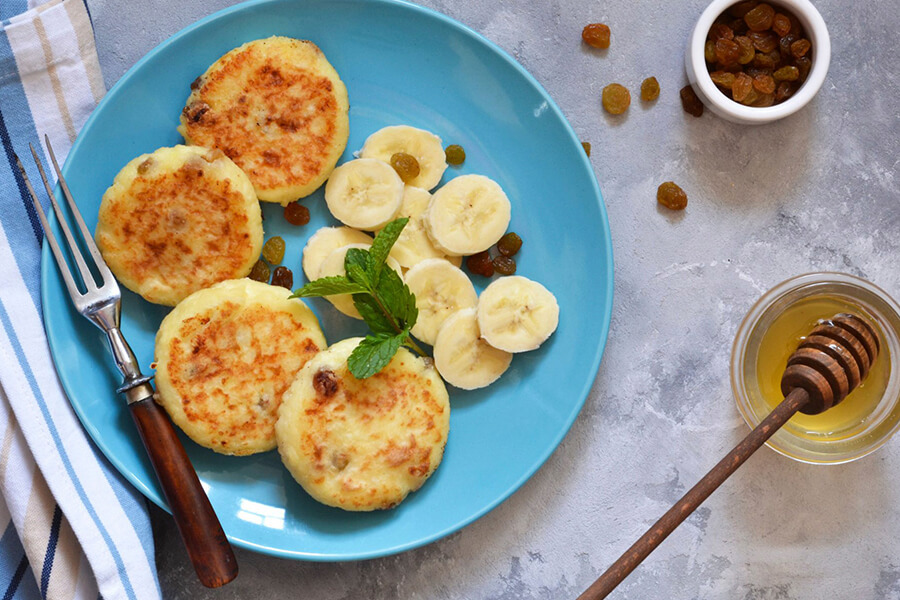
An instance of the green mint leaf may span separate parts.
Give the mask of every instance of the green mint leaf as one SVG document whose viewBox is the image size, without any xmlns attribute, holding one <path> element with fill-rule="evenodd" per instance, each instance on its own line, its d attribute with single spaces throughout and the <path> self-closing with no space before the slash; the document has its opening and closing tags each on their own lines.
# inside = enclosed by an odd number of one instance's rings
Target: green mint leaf
<svg viewBox="0 0 900 600">
<path fill-rule="evenodd" d="M 411 327 L 410 319 L 414 324 L 417 314 L 415 307 L 415 300 L 413 295 L 397 273 L 391 269 L 385 269 L 375 288 L 376 296 L 387 311 L 401 327 Z M 409 310 L 412 304 L 413 311 Z"/>
<path fill-rule="evenodd" d="M 291 295 L 291 298 L 304 297 L 320 297 L 324 296 L 348 293 L 356 294 L 369 292 L 367 288 L 357 283 L 355 283 L 342 276 L 331 276 L 317 279 L 306 284 Z"/>
<path fill-rule="evenodd" d="M 408 335 L 408 329 L 397 335 L 378 334 L 366 336 L 351 353 L 348 359 L 348 366 L 351 373 L 358 379 L 365 379 L 377 373 L 387 366 Z"/>
<path fill-rule="evenodd" d="M 398 330 L 391 318 L 384 313 L 376 299 L 371 294 L 355 294 L 353 297 L 354 304 L 362 317 L 373 333 L 377 334 L 396 335 Z"/>
<path fill-rule="evenodd" d="M 372 281 L 377 284 L 384 264 L 392 248 L 409 220 L 406 216 L 395 220 L 389 223 L 376 235 L 369 252 L 368 260 L 369 258 L 368 269 L 372 277 Z"/>
<path fill-rule="evenodd" d="M 344 263 L 345 269 L 349 274 L 351 266 L 355 265 L 364 270 L 364 271 L 368 270 L 369 258 L 369 251 L 361 248 L 351 248 L 346 252 Z"/>
</svg>

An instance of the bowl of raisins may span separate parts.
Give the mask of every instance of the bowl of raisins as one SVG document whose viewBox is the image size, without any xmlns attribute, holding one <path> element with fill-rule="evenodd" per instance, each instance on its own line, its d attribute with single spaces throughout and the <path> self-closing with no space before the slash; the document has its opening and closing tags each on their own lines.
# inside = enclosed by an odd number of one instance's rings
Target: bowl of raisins
<svg viewBox="0 0 900 600">
<path fill-rule="evenodd" d="M 685 58 L 686 71 L 692 87 L 705 106 L 724 119 L 742 124 L 764 124 L 783 118 L 797 111 L 809 102 L 822 86 L 830 63 L 830 40 L 824 20 L 809 0 L 777 0 L 773 2 L 721 0 L 713 0 L 700 17 L 691 35 Z"/>
</svg>

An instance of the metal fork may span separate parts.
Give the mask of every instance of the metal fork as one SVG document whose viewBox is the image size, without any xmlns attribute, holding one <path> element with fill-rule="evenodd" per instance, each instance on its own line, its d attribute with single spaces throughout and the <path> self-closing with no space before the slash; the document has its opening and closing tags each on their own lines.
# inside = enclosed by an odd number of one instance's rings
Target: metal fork
<svg viewBox="0 0 900 600">
<path fill-rule="evenodd" d="M 117 392 L 124 394 L 141 438 L 199 579 L 206 587 L 220 587 L 237 577 L 237 563 L 230 545 L 169 418 L 153 399 L 154 390 L 149 382 L 151 378 L 142 374 L 137 361 L 120 328 L 121 293 L 117 282 L 102 257 L 75 203 L 57 162 L 49 138 L 45 136 L 45 142 L 63 194 L 78 226 L 81 236 L 100 275 L 101 285 L 97 284 L 76 242 L 63 211 L 56 199 L 37 152 L 31 144 L 30 149 L 69 249 L 76 265 L 85 291 L 79 289 L 19 157 L 15 158 L 33 202 L 52 252 L 76 310 L 106 333 L 113 358 L 124 379 Z"/>
</svg>

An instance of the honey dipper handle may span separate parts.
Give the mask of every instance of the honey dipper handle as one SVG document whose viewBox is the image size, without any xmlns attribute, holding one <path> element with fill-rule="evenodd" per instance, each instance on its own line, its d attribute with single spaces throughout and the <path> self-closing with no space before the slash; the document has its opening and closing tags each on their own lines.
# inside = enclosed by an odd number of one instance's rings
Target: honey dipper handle
<svg viewBox="0 0 900 600">
<path fill-rule="evenodd" d="M 605 598 L 679 525 L 696 509 L 732 474 L 803 406 L 809 401 L 809 395 L 803 388 L 795 388 L 771 413 L 669 510 L 580 596 L 578 600 L 599 600 Z"/>
</svg>

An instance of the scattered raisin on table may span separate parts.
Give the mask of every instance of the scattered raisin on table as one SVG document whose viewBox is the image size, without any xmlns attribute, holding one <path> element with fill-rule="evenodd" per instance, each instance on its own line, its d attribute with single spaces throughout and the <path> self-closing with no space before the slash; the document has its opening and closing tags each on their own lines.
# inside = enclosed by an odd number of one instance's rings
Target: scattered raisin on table
<svg viewBox="0 0 900 600">
<path fill-rule="evenodd" d="M 454 144 L 448 146 L 445 150 L 445 155 L 447 163 L 456 166 L 463 164 L 466 158 L 465 150 L 459 145 Z"/>
<path fill-rule="evenodd" d="M 584 27 L 582 33 L 582 41 L 592 47 L 602 49 L 610 48 L 610 29 L 607 25 L 600 23 L 593 23 Z"/>
<path fill-rule="evenodd" d="M 515 255 L 520 249 L 522 245 L 522 238 L 513 232 L 508 232 L 498 241 L 497 248 L 501 255 L 511 257 Z"/>
<path fill-rule="evenodd" d="M 591 153 L 591 146 L 590 142 L 581 142 L 583 148 L 587 156 L 590 157 Z"/>
<path fill-rule="evenodd" d="M 685 192 L 678 185 L 670 181 L 662 183 L 658 188 L 657 193 L 657 199 L 658 203 L 672 210 L 683 210 L 687 205 L 688 200 Z"/>
<path fill-rule="evenodd" d="M 602 95 L 602 105 L 607 112 L 614 115 L 619 115 L 623 113 L 628 109 L 631 100 L 630 93 L 625 87 L 616 83 L 612 83 L 603 88 Z"/>
<path fill-rule="evenodd" d="M 491 277 L 494 273 L 494 266 L 492 262 L 488 251 L 484 251 L 470 256 L 466 259 L 466 264 L 468 269 L 471 273 L 481 275 L 485 277 Z"/>
<path fill-rule="evenodd" d="M 680 90 L 680 94 L 683 110 L 687 113 L 695 117 L 699 117 L 703 115 L 704 106 L 690 85 L 687 85 Z"/>
<path fill-rule="evenodd" d="M 655 100 L 659 97 L 660 91 L 658 80 L 654 77 L 649 77 L 644 80 L 641 85 L 641 99 L 644 101 L 651 101 Z"/>
<path fill-rule="evenodd" d="M 274 236 L 265 242 L 262 251 L 262 257 L 270 264 L 275 265 L 279 263 L 283 260 L 285 251 L 285 241 L 279 236 Z"/>
<path fill-rule="evenodd" d="M 420 170 L 420 166 L 416 158 L 408 153 L 399 152 L 393 154 L 390 158 L 390 164 L 400 177 L 403 182 L 407 183 L 419 175 Z"/>
<path fill-rule="evenodd" d="M 277 266 L 272 275 L 272 279 L 271 284 L 274 286 L 279 286 L 291 290 L 293 285 L 293 275 L 291 270 L 284 266 Z"/>
<path fill-rule="evenodd" d="M 513 258 L 501 255 L 494 258 L 492 262 L 494 270 L 501 275 L 505 275 L 506 276 L 515 274 L 516 270 L 516 263 Z"/>
<path fill-rule="evenodd" d="M 270 267 L 262 260 L 258 260 L 253 266 L 248 276 L 249 279 L 260 282 L 265 283 L 269 282 L 270 272 Z"/>
<path fill-rule="evenodd" d="M 288 223 L 296 226 L 300 226 L 308 224 L 310 220 L 310 214 L 309 209 L 298 201 L 296 201 L 289 204 L 284 207 L 284 216 Z"/>
</svg>

